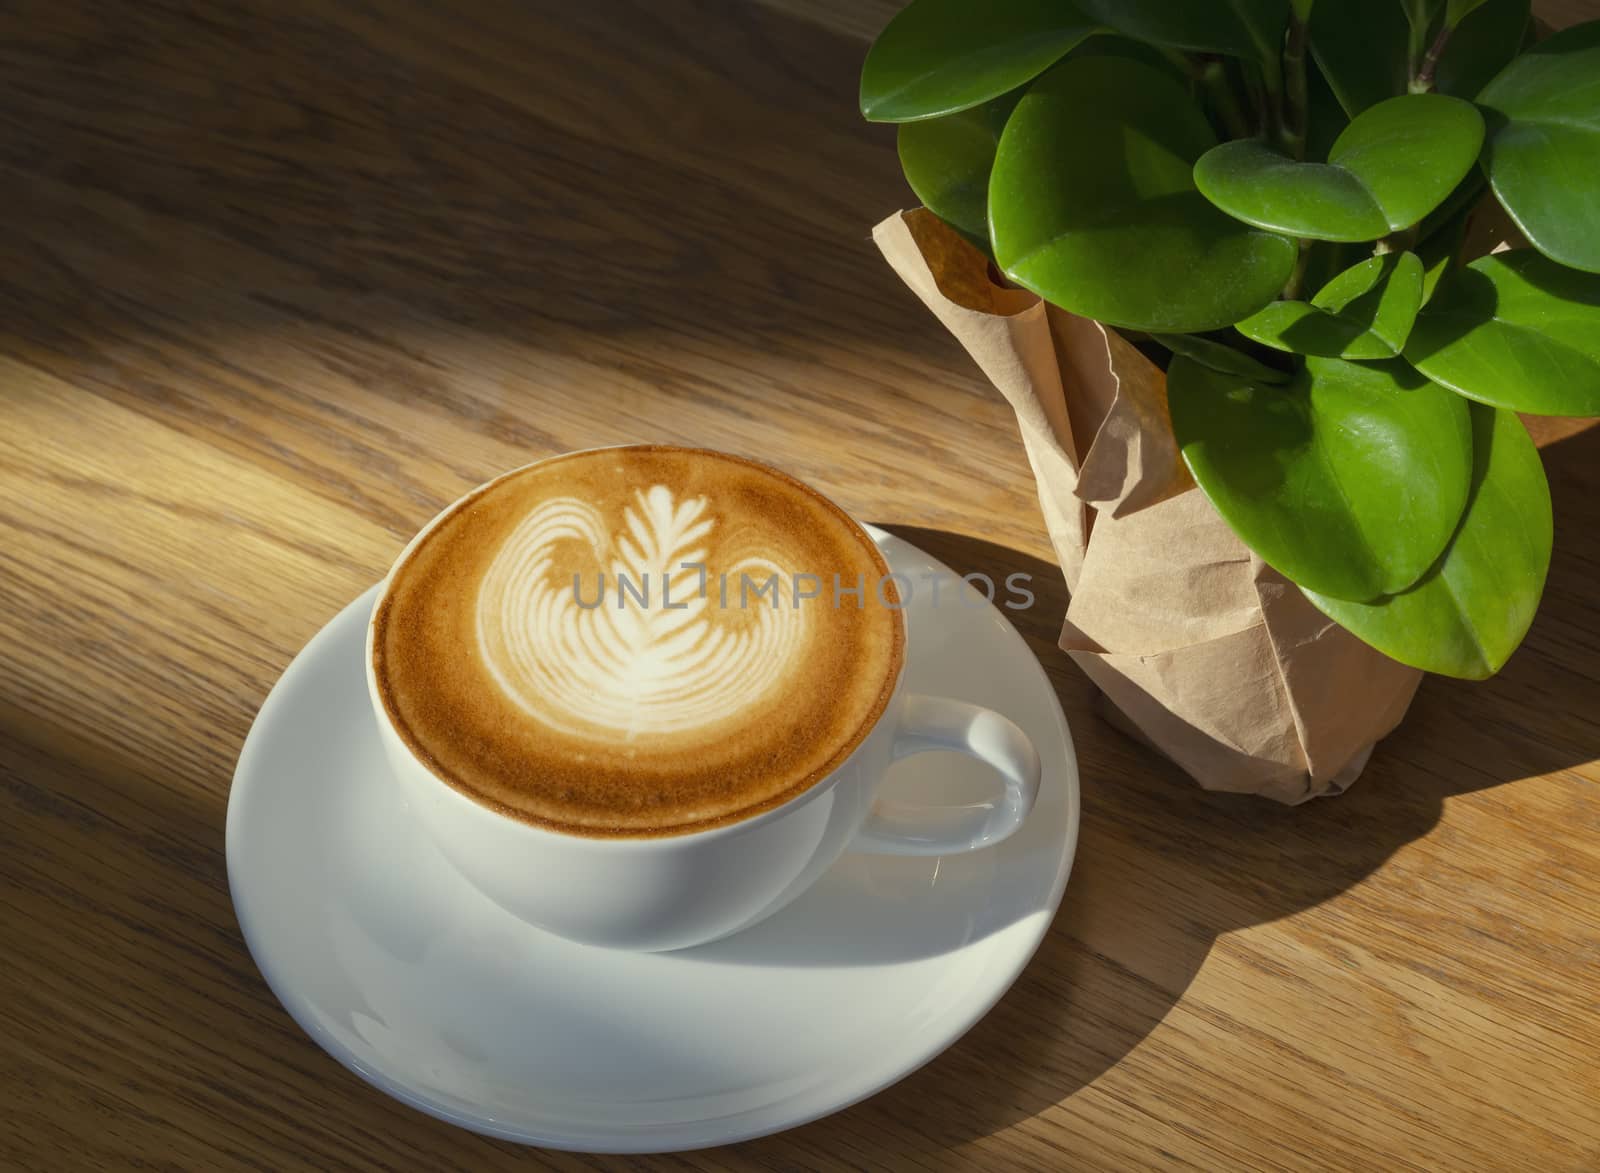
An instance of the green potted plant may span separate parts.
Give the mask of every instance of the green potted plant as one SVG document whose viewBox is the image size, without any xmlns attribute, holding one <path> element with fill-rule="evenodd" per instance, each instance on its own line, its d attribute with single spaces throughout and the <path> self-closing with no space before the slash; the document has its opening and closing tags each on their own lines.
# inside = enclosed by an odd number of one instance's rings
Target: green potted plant
<svg viewBox="0 0 1600 1173">
<path fill-rule="evenodd" d="M 1118 333 L 1164 371 L 1164 404 L 1141 426 L 1164 430 L 1209 507 L 1258 560 L 1296 586 L 1305 603 L 1386 657 L 1422 671 L 1479 679 L 1497 672 L 1524 637 L 1541 596 L 1552 538 L 1551 503 L 1538 454 L 1517 413 L 1600 416 L 1600 21 L 1537 39 L 1526 0 L 912 0 L 873 43 L 861 75 L 862 114 L 899 125 L 899 155 L 908 182 L 925 207 L 983 255 L 996 288 L 1037 294 L 1051 313 L 1092 320 Z M 1516 227 L 1520 246 L 1484 253 L 1472 226 L 1498 207 Z"/>
</svg>

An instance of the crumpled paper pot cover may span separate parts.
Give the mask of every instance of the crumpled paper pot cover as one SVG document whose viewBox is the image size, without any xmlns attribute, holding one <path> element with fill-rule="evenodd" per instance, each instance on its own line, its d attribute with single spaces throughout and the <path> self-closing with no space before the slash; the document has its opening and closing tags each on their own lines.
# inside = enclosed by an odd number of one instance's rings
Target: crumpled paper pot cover
<svg viewBox="0 0 1600 1173">
<path fill-rule="evenodd" d="M 991 279 L 987 259 L 933 214 L 921 209 L 894 215 L 875 228 L 874 240 L 894 270 L 961 343 L 1014 410 L 1038 489 L 1042 512 L 1071 595 L 1060 642 L 1136 732 L 1208 789 L 1259 794 L 1288 803 L 1342 791 L 1359 776 L 1377 740 L 1396 728 L 1422 677 L 1365 644 L 1317 612 L 1294 585 L 1262 562 L 1231 530 L 1190 478 L 1172 433 L 1163 372 L 1115 332 Z"/>
</svg>

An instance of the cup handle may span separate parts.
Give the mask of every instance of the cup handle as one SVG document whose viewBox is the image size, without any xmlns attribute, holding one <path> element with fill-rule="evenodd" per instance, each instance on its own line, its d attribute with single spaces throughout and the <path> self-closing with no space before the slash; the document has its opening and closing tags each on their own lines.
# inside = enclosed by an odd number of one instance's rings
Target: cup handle
<svg viewBox="0 0 1600 1173">
<path fill-rule="evenodd" d="M 906 696 L 892 751 L 893 760 L 940 749 L 964 753 L 991 766 L 1004 782 L 1003 794 L 991 801 L 959 806 L 934 806 L 877 801 L 849 850 L 869 853 L 929 856 L 952 854 L 983 848 L 1006 838 L 1018 828 L 1036 801 L 1041 775 L 1040 756 L 1029 738 L 1014 722 L 990 709 L 950 698 L 913 694 Z"/>
</svg>

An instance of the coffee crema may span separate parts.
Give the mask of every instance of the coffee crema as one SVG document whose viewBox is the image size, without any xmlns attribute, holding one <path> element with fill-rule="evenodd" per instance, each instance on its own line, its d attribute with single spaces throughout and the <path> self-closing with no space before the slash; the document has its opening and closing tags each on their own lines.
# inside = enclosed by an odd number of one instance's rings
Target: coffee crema
<svg viewBox="0 0 1600 1173">
<path fill-rule="evenodd" d="M 888 567 L 871 539 L 824 497 L 781 472 L 742 458 L 696 449 L 642 446 L 594 450 L 553 458 L 508 474 L 463 499 L 419 536 L 392 572 L 373 624 L 373 664 L 380 697 L 395 728 L 417 756 L 450 785 L 487 806 L 537 825 L 588 836 L 658 836 L 685 833 L 747 818 L 798 795 L 840 765 L 882 715 L 904 662 L 904 628 Z"/>
</svg>

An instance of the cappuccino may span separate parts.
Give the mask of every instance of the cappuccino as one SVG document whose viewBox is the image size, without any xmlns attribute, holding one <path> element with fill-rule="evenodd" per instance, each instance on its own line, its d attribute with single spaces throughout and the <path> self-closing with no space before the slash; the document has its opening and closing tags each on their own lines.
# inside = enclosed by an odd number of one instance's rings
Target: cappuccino
<svg viewBox="0 0 1600 1173">
<path fill-rule="evenodd" d="M 379 702 L 408 748 L 445 782 L 478 802 L 529 823 L 576 835 L 645 837 L 682 834 L 748 818 L 793 798 L 837 769 L 883 714 L 903 665 L 905 638 L 896 587 L 872 539 L 836 507 L 800 482 L 753 461 L 703 450 L 646 446 L 587 451 L 547 460 L 502 477 L 459 502 L 418 537 L 393 570 L 373 622 L 373 665 Z"/>
</svg>

